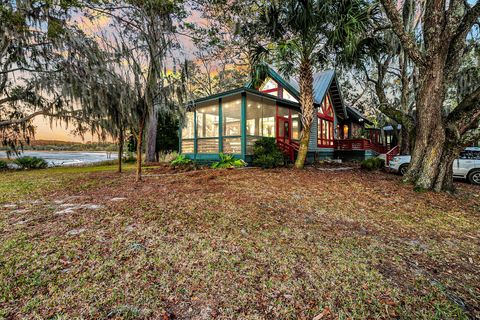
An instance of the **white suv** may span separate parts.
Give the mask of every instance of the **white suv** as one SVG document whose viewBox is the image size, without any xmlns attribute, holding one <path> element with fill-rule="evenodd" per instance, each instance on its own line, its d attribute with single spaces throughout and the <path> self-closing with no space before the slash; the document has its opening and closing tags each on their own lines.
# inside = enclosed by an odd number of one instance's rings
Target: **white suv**
<svg viewBox="0 0 480 320">
<path fill-rule="evenodd" d="M 471 147 L 465 149 L 460 155 L 458 159 L 454 160 L 453 167 L 453 177 L 458 178 L 468 179 L 469 182 L 473 184 L 480 185 L 480 148 L 476 147 Z M 406 172 L 409 164 L 411 160 L 411 155 L 403 155 L 401 156 L 395 156 L 390 162 L 388 168 L 392 171 L 399 173 L 403 176 Z"/>
</svg>

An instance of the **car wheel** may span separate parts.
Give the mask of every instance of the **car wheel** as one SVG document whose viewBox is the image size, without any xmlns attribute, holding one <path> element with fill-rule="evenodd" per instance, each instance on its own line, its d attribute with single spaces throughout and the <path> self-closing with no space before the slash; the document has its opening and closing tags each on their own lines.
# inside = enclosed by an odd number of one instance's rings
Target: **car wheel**
<svg viewBox="0 0 480 320">
<path fill-rule="evenodd" d="M 398 171 L 402 176 L 406 174 L 408 169 L 408 164 L 404 164 L 399 167 L 399 171 Z"/>
<path fill-rule="evenodd" d="M 469 182 L 476 185 L 480 185 L 480 170 L 476 170 L 469 173 L 468 178 Z"/>
</svg>

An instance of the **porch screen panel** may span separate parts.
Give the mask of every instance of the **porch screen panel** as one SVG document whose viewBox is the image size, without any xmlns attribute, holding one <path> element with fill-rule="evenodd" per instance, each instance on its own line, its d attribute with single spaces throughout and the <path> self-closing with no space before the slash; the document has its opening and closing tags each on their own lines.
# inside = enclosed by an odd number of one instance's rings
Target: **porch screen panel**
<svg viewBox="0 0 480 320">
<path fill-rule="evenodd" d="M 237 138 L 223 138 L 223 153 L 230 154 L 241 154 L 241 138 L 239 137 Z"/>
<path fill-rule="evenodd" d="M 194 113 L 192 112 L 187 112 L 184 120 L 185 124 L 183 128 L 182 129 L 182 139 L 193 139 L 194 137 Z"/>
<path fill-rule="evenodd" d="M 276 109 L 276 105 L 275 101 L 251 95 L 247 95 L 247 118 L 246 123 L 247 129 L 246 131 L 248 136 L 265 137 L 275 137 L 275 127 Z"/>
<path fill-rule="evenodd" d="M 181 147 L 182 153 L 194 153 L 194 113 L 192 112 L 187 112 L 185 116 L 184 123 L 185 123 L 183 128 L 182 129 L 182 136 Z"/>
<path fill-rule="evenodd" d="M 241 154 L 241 95 L 234 96 L 222 99 L 222 103 L 223 145 L 223 153 L 232 154 Z"/>
<path fill-rule="evenodd" d="M 182 139 L 182 143 L 181 148 L 182 153 L 194 153 L 194 140 L 192 139 Z"/>
<path fill-rule="evenodd" d="M 275 137 L 275 132 L 276 110 L 276 103 L 273 101 L 265 99 L 264 104 L 262 110 L 262 129 L 261 136 L 266 137 Z"/>
<path fill-rule="evenodd" d="M 261 136 L 262 126 L 262 111 L 263 107 L 262 98 L 251 95 L 247 95 L 247 109 L 246 130 L 246 134 L 250 136 Z"/>
<path fill-rule="evenodd" d="M 219 143 L 218 138 L 211 139 L 207 139 L 203 138 L 204 139 L 198 139 L 197 142 L 197 153 L 218 153 Z"/>
<path fill-rule="evenodd" d="M 218 153 L 219 141 L 219 111 L 218 100 L 199 106 L 196 110 L 197 116 L 197 153 Z"/>
<path fill-rule="evenodd" d="M 214 102 L 204 106 L 198 107 L 196 111 L 197 113 L 197 138 L 205 138 L 218 137 L 219 131 L 218 101 Z"/>
<path fill-rule="evenodd" d="M 253 153 L 254 146 L 256 141 L 260 139 L 260 137 L 258 137 L 248 136 L 247 139 L 246 153 L 249 155 L 252 155 Z"/>
</svg>

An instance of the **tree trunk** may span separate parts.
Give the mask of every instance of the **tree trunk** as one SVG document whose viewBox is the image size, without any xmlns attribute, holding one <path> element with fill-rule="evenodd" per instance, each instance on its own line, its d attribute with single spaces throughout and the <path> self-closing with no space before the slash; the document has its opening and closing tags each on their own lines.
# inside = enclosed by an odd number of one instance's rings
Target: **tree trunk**
<svg viewBox="0 0 480 320">
<path fill-rule="evenodd" d="M 411 163 L 408 171 L 405 177 L 405 180 L 413 183 L 418 190 L 433 190 L 437 184 L 437 181 L 443 185 L 449 185 L 442 182 L 449 178 L 445 176 L 448 170 L 441 170 L 442 162 L 446 144 L 446 138 L 442 110 L 444 99 L 444 82 L 442 62 L 433 60 L 428 67 L 424 68 L 417 96 L 416 107 L 417 105 L 417 125 L 414 142 L 415 146 L 413 150 Z"/>
<path fill-rule="evenodd" d="M 143 119 L 142 119 L 139 124 L 138 134 L 137 139 L 137 153 L 136 174 L 136 181 L 141 181 L 142 179 L 142 175 L 141 177 L 142 171 L 142 153 L 143 133 L 145 124 L 145 120 Z"/>
<path fill-rule="evenodd" d="M 149 120 L 149 123 L 147 128 L 146 147 L 146 162 L 155 162 L 156 160 L 156 144 L 158 125 L 158 110 L 153 110 L 153 111 Z"/>
<path fill-rule="evenodd" d="M 300 103 L 302 115 L 302 128 L 299 149 L 295 165 L 296 168 L 301 169 L 304 167 L 305 162 L 308 152 L 308 148 L 310 137 L 310 131 L 314 116 L 313 86 L 313 79 L 312 68 L 309 59 L 303 60 L 300 66 Z"/>
<path fill-rule="evenodd" d="M 444 149 L 439 166 L 439 172 L 434 185 L 433 188 L 434 191 L 446 191 L 450 192 L 454 191 L 453 180 L 453 164 L 458 155 L 459 151 L 458 151 L 451 147 L 451 144 L 447 143 L 444 147 Z"/>
<path fill-rule="evenodd" d="M 411 143 L 411 138 L 412 140 L 411 134 L 408 129 L 404 126 L 401 127 L 400 133 L 401 137 L 400 142 L 400 150 L 399 150 L 401 155 L 410 155 L 411 153 L 411 148 L 412 144 Z"/>
<path fill-rule="evenodd" d="M 120 130 L 118 141 L 119 145 L 118 154 L 118 165 L 117 172 L 120 173 L 122 172 L 122 159 L 123 155 L 124 139 L 124 134 L 123 130 Z"/>
</svg>

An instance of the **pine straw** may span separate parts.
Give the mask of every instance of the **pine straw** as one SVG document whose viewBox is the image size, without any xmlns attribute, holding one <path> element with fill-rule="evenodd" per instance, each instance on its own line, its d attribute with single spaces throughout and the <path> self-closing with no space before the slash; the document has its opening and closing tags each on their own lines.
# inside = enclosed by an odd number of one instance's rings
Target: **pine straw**
<svg viewBox="0 0 480 320">
<path fill-rule="evenodd" d="M 0 178 L 0 189 L 6 190 L 9 183 L 17 193 L 14 201 L 7 201 L 7 192 L 0 210 L 0 317 L 11 318 L 136 318 L 191 319 L 313 319 L 333 319 L 398 318 L 415 319 L 480 317 L 480 188 L 458 182 L 458 194 L 415 193 L 410 186 L 402 184 L 398 176 L 375 172 L 349 171 L 327 172 L 312 168 L 302 171 L 283 169 L 199 170 L 178 174 L 165 167 L 146 170 L 143 182 L 136 183 L 132 171 L 122 174 L 90 169 L 97 172 L 50 171 L 50 175 L 30 173 L 36 184 L 25 190 L 16 185 L 15 175 Z"/>
</svg>

